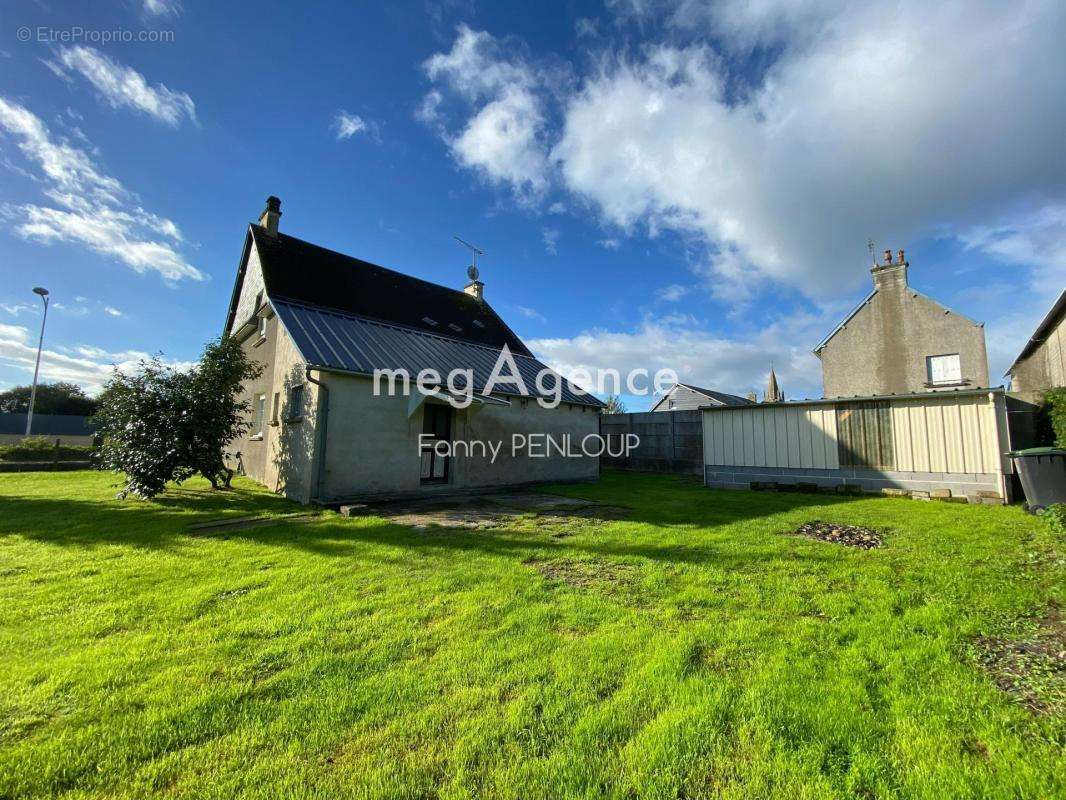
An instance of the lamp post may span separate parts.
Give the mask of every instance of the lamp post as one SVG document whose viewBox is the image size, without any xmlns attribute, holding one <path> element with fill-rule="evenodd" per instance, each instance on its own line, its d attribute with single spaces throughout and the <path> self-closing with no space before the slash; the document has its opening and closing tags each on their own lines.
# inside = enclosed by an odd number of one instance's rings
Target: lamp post
<svg viewBox="0 0 1066 800">
<path fill-rule="evenodd" d="M 36 392 L 43 340 L 49 302 L 49 293 L 47 289 L 40 287 L 34 287 L 33 292 L 41 297 L 44 305 L 44 309 L 32 387 L 28 410 L 27 421 L 25 436 L 29 437 L 31 434 Z"/>
</svg>

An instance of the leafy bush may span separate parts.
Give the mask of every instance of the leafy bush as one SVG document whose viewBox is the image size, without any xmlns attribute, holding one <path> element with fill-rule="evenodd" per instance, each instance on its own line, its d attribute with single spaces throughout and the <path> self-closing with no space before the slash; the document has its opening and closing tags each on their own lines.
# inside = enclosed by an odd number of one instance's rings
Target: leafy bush
<svg viewBox="0 0 1066 800">
<path fill-rule="evenodd" d="M 1066 387 L 1057 387 L 1046 392 L 1041 416 L 1044 420 L 1044 426 L 1050 429 L 1049 433 L 1053 436 L 1053 442 L 1056 447 L 1066 448 Z"/>
<path fill-rule="evenodd" d="M 92 447 L 61 445 L 57 448 L 55 444 L 55 439 L 45 436 L 34 436 L 24 439 L 18 444 L 0 446 L 0 461 L 50 461 L 54 460 L 69 461 L 89 460 L 93 452 Z"/>
<path fill-rule="evenodd" d="M 178 371 L 162 363 L 158 357 L 140 363 L 140 372 L 132 377 L 116 370 L 98 399 L 99 409 L 94 419 L 103 440 L 98 465 L 125 473 L 127 483 L 119 494 L 150 498 L 162 492 L 168 481 L 181 482 L 199 472 L 216 488 L 229 485 L 233 473 L 224 464 L 223 447 L 250 427 L 245 419 L 251 404 L 237 399 L 243 391 L 242 382 L 259 377 L 263 366 L 248 359 L 238 342 L 224 338 L 208 343 L 198 364 L 188 371 Z"/>
<path fill-rule="evenodd" d="M 1043 515 L 1044 518 L 1055 532 L 1062 534 L 1066 534 L 1066 504 L 1054 504 L 1047 507 Z"/>
</svg>

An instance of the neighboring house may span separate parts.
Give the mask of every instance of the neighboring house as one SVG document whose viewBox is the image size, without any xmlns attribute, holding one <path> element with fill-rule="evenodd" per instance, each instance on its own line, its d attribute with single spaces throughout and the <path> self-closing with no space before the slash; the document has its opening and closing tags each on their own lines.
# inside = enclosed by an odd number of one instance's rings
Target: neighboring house
<svg viewBox="0 0 1066 800">
<path fill-rule="evenodd" d="M 822 361 L 824 397 L 874 396 L 988 386 L 987 357 L 983 324 L 971 320 L 948 309 L 914 289 L 908 283 L 908 264 L 901 249 L 896 260 L 887 249 L 883 263 L 872 268 L 874 288 L 862 303 L 815 348 L 814 352 Z"/>
<path fill-rule="evenodd" d="M 649 411 L 694 410 L 705 406 L 740 405 L 750 405 L 751 401 L 738 396 L 679 382 L 665 393 L 652 407 Z"/>
<path fill-rule="evenodd" d="M 1045 316 L 1006 373 L 1011 378 L 1011 391 L 1022 396 L 1031 402 L 1037 402 L 1046 390 L 1055 387 L 1066 386 L 1066 331 L 1063 324 L 1066 319 L 1066 291 L 1063 291 Z"/>
<path fill-rule="evenodd" d="M 535 377 L 544 367 L 484 299 L 484 287 L 474 271 L 463 292 L 440 286 L 326 249 L 278 232 L 280 201 L 272 196 L 258 223 L 249 226 L 228 313 L 226 332 L 241 341 L 248 355 L 266 366 L 261 377 L 244 386 L 253 409 L 252 430 L 232 444 L 248 476 L 300 502 L 427 494 L 458 489 L 596 479 L 599 469 L 598 457 L 566 457 L 550 449 L 548 458 L 511 453 L 512 436 L 549 435 L 561 443 L 567 433 L 575 450 L 585 436 L 598 434 L 600 401 L 562 382 L 563 402 L 555 409 L 542 408 L 535 399 Z M 469 409 L 454 409 L 443 386 L 420 393 L 413 383 L 419 371 L 430 367 L 445 377 L 452 369 L 471 369 L 477 397 Z M 485 398 L 480 395 L 503 348 L 509 349 L 526 386 L 524 395 L 517 382 Z M 502 449 L 494 463 L 479 451 L 444 456 L 420 447 L 420 434 L 429 442 L 502 442 Z M 410 395 L 376 392 L 372 375 L 378 369 L 407 369 L 412 382 Z"/>
<path fill-rule="evenodd" d="M 92 446 L 95 432 L 89 423 L 89 418 L 85 416 L 44 414 L 35 413 L 32 422 L 32 437 L 45 437 L 54 443 L 57 439 L 60 444 L 70 446 Z M 17 443 L 22 441 L 25 437 L 27 415 L 22 413 L 0 413 L 0 445 Z"/>
</svg>

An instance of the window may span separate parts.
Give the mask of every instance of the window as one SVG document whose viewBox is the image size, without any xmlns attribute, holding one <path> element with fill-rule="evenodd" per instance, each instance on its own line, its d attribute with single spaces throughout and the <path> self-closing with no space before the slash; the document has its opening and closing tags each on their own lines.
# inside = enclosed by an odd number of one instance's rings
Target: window
<svg viewBox="0 0 1066 800">
<path fill-rule="evenodd" d="M 267 319 L 265 315 L 259 317 L 258 322 L 258 333 L 260 338 L 266 338 L 267 332 Z"/>
<path fill-rule="evenodd" d="M 297 420 L 302 418 L 303 398 L 304 385 L 300 384 L 291 387 L 289 391 L 287 414 L 287 418 L 291 420 Z"/>
<path fill-rule="evenodd" d="M 947 354 L 927 357 L 927 368 L 929 384 L 934 385 L 948 385 L 962 383 L 961 367 L 959 354 Z"/>
<path fill-rule="evenodd" d="M 277 425 L 279 421 L 280 407 L 280 392 L 274 392 L 273 399 L 271 417 L 271 425 Z"/>
<path fill-rule="evenodd" d="M 263 434 L 266 411 L 266 394 L 258 394 L 256 398 L 254 409 L 255 413 L 255 420 L 254 429 L 260 438 Z"/>
</svg>

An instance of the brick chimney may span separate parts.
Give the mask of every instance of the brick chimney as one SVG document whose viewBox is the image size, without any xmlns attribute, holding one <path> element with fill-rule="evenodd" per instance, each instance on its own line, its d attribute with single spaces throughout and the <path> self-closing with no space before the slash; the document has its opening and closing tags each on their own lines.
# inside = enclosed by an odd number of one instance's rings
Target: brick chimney
<svg viewBox="0 0 1066 800">
<path fill-rule="evenodd" d="M 871 270 L 875 289 L 882 291 L 889 291 L 893 290 L 900 291 L 906 288 L 908 284 L 908 269 L 909 263 L 905 259 L 904 249 L 898 250 L 896 259 L 894 261 L 891 249 L 885 249 L 882 263 L 875 264 Z"/>
<path fill-rule="evenodd" d="M 266 206 L 260 216 L 258 223 L 263 228 L 272 236 L 276 236 L 278 232 L 278 227 L 281 214 L 280 207 L 281 202 L 279 198 L 275 196 L 269 196 L 266 201 Z"/>
</svg>

